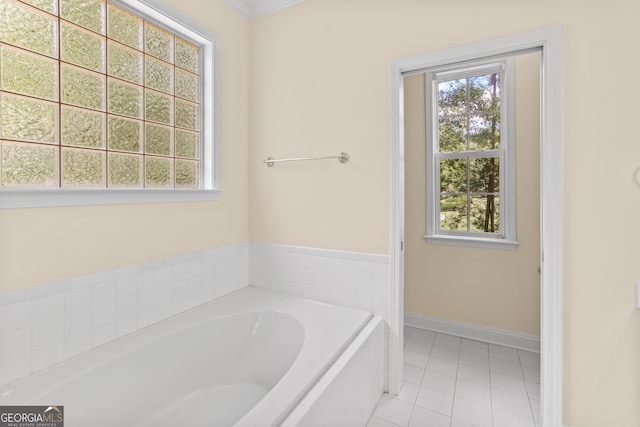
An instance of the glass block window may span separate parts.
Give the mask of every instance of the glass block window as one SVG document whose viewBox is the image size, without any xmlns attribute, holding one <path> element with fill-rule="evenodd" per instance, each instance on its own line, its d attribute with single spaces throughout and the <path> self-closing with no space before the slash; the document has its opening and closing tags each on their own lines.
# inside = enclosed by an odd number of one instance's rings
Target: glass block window
<svg viewBox="0 0 640 427">
<path fill-rule="evenodd" d="M 202 46 L 179 31 L 170 31 L 167 21 L 160 22 L 134 10 L 136 2 L 114 3 L 104 0 L 0 0 L 0 190 L 62 188 L 107 189 L 202 189 L 203 163 L 202 113 L 203 73 Z"/>
</svg>

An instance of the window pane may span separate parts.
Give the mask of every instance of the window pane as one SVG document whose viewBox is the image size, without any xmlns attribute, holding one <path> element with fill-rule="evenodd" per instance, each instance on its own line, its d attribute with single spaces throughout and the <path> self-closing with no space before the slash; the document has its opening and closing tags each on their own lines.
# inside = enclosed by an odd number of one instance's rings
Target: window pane
<svg viewBox="0 0 640 427">
<path fill-rule="evenodd" d="M 147 56 L 145 59 L 145 86 L 154 89 L 167 93 L 173 94 L 173 67 L 167 64 Z"/>
<path fill-rule="evenodd" d="M 452 152 L 467 151 L 467 142 L 466 138 L 467 132 L 467 119 L 462 117 L 451 117 L 447 118 L 440 118 L 439 121 L 438 133 L 439 141 L 439 152 Z"/>
<path fill-rule="evenodd" d="M 460 79 L 441 82 L 438 85 L 439 96 L 438 101 L 438 112 L 439 116 L 443 116 L 462 115 L 466 114 L 467 108 L 467 79 Z"/>
<path fill-rule="evenodd" d="M 197 188 L 199 184 L 198 181 L 199 168 L 198 167 L 199 165 L 197 161 L 180 160 L 176 159 L 175 162 L 175 185 L 177 189 L 178 187 L 185 188 Z"/>
<path fill-rule="evenodd" d="M 66 145 L 71 145 L 96 148 L 103 148 L 105 145 L 105 132 L 106 114 L 67 106 L 62 106 L 62 143 Z"/>
<path fill-rule="evenodd" d="M 70 24 L 62 23 L 61 30 L 61 59 L 65 61 L 91 69 L 100 72 L 104 71 L 105 43 L 104 38 L 97 36 L 90 32 Z"/>
<path fill-rule="evenodd" d="M 500 233 L 499 215 L 500 211 L 499 204 L 499 197 L 492 195 L 486 195 L 482 196 L 476 196 L 472 197 L 471 216 L 471 231 L 476 232 Z"/>
<path fill-rule="evenodd" d="M 176 99 L 175 104 L 175 125 L 177 126 L 194 130 L 198 130 L 198 105 L 189 102 Z"/>
<path fill-rule="evenodd" d="M 57 0 L 22 0 L 22 1 L 40 9 L 53 14 L 57 14 Z"/>
<path fill-rule="evenodd" d="M 105 77 L 103 75 L 63 64 L 61 80 L 62 88 L 62 102 L 66 103 L 90 108 L 98 110 L 104 110 Z"/>
<path fill-rule="evenodd" d="M 474 115 L 469 117 L 470 137 L 470 150 L 491 150 L 500 148 L 500 114 L 498 113 L 483 115 Z"/>
<path fill-rule="evenodd" d="M 191 101 L 197 102 L 199 98 L 199 80 L 198 76 L 176 68 L 175 77 L 175 95 L 187 99 Z"/>
<path fill-rule="evenodd" d="M 500 169 L 499 158 L 479 158 L 477 159 L 470 159 L 469 172 L 470 192 L 475 193 L 496 193 L 500 191 Z"/>
<path fill-rule="evenodd" d="M 9 142 L 1 142 L 2 148 L 0 182 L 1 187 L 31 186 L 36 187 L 49 187 L 58 185 L 58 147 L 35 144 L 24 144 Z"/>
<path fill-rule="evenodd" d="M 146 120 L 152 121 L 164 124 L 173 124 L 173 98 L 153 91 L 145 90 L 145 116 Z"/>
<path fill-rule="evenodd" d="M 175 40 L 175 65 L 189 71 L 196 73 L 199 71 L 199 53 L 197 47 L 183 40 L 176 37 Z"/>
<path fill-rule="evenodd" d="M 440 161 L 440 172 L 441 192 L 456 193 L 467 193 L 467 159 L 445 159 Z"/>
<path fill-rule="evenodd" d="M 441 230 L 454 231 L 468 231 L 467 206 L 467 196 L 440 196 L 440 216 L 439 221 Z"/>
<path fill-rule="evenodd" d="M 108 168 L 109 176 L 109 187 L 142 187 L 142 156 L 113 153 L 109 153 L 109 164 Z"/>
<path fill-rule="evenodd" d="M 149 23 L 145 23 L 145 51 L 146 53 L 162 60 L 166 62 L 173 63 L 173 54 L 174 36 L 171 34 Z"/>
<path fill-rule="evenodd" d="M 489 75 L 473 77 L 468 79 L 469 85 L 469 112 L 494 112 L 500 110 L 500 73 L 494 73 Z"/>
<path fill-rule="evenodd" d="M 153 157 L 146 157 L 145 161 L 146 169 L 146 187 L 172 187 L 172 181 L 173 159 Z"/>
<path fill-rule="evenodd" d="M 6 90 L 43 98 L 53 100 L 57 100 L 57 62 L 52 60 L 26 52 L 5 47 L 0 47 L 0 88 Z"/>
<path fill-rule="evenodd" d="M 60 9 L 61 17 L 76 24 L 104 35 L 104 2 L 100 0 L 60 0 Z"/>
<path fill-rule="evenodd" d="M 110 39 L 113 39 L 133 48 L 140 50 L 142 49 L 142 19 L 141 19 L 122 9 L 109 3 L 108 10 L 108 23 L 107 34 Z"/>
<path fill-rule="evenodd" d="M 175 131 L 175 153 L 176 157 L 181 157 L 198 159 L 199 155 L 199 137 L 198 133 L 177 129 Z"/>
<path fill-rule="evenodd" d="M 8 0 L 3 0 L 0 4 L 0 40 L 27 49 L 50 56 L 57 57 L 57 23 L 55 17 L 45 14 L 27 6 Z"/>
<path fill-rule="evenodd" d="M 111 115 L 108 119 L 108 146 L 109 150 L 137 152 L 141 152 L 142 129 L 141 124 L 143 122 L 117 117 Z"/>
<path fill-rule="evenodd" d="M 66 148 L 62 148 L 62 187 L 104 187 L 105 152 L 100 151 Z"/>
<path fill-rule="evenodd" d="M 5 138 L 17 139 L 29 141 L 55 143 L 57 138 L 58 108 L 56 104 L 38 100 L 4 94 L 0 94 L 0 137 Z"/>
<path fill-rule="evenodd" d="M 114 113 L 128 116 L 136 118 L 142 118 L 142 88 L 125 82 L 109 78 L 108 81 L 108 111 Z"/>
<path fill-rule="evenodd" d="M 138 84 L 142 84 L 142 60 L 143 58 L 141 53 L 109 40 L 108 45 L 107 59 L 108 57 L 108 74 L 112 76 Z"/>
<path fill-rule="evenodd" d="M 168 156 L 172 154 L 173 142 L 172 134 L 173 134 L 172 128 L 164 126 L 156 125 L 147 123 L 145 126 L 145 152 L 151 154 L 155 154 Z"/>
</svg>

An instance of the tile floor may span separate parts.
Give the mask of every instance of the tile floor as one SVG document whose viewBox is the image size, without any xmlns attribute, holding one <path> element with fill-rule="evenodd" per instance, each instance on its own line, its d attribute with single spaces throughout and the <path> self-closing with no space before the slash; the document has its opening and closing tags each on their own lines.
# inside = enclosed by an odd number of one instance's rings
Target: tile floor
<svg viewBox="0 0 640 427">
<path fill-rule="evenodd" d="M 535 427 L 539 425 L 540 374 L 540 361 L 539 354 L 405 326 L 404 379 L 400 394 L 395 397 L 384 394 L 379 401 L 367 427 Z"/>
</svg>

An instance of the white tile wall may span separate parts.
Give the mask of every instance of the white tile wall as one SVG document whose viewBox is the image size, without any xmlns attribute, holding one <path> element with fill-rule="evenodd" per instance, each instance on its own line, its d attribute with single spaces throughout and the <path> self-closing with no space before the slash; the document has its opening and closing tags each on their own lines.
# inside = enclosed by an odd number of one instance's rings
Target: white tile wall
<svg viewBox="0 0 640 427">
<path fill-rule="evenodd" d="M 249 243 L 241 243 L 115 270 L 90 275 L 11 292 L 0 294 L 0 386 L 4 385 L 133 332 L 248 285 L 249 281 Z"/>
<path fill-rule="evenodd" d="M 368 311 L 381 316 L 388 320 L 390 295 L 389 268 L 389 256 L 381 255 L 270 244 L 251 242 L 250 283 L 254 286 L 291 294 L 318 301 Z"/>
</svg>

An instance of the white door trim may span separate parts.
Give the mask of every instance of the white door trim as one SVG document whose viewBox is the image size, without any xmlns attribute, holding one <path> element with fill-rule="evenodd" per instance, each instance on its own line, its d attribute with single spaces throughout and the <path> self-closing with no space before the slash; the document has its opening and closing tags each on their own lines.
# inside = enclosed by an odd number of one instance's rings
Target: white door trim
<svg viewBox="0 0 640 427">
<path fill-rule="evenodd" d="M 389 369 L 388 385 L 390 393 L 397 394 L 402 383 L 404 303 L 404 123 L 403 74 L 454 62 L 459 62 L 535 49 L 541 50 L 541 223 L 541 427 L 562 427 L 562 191 L 562 95 L 562 81 L 561 28 L 556 26 L 457 47 L 399 59 L 392 62 L 390 80 L 390 248 L 390 280 L 392 289 L 390 298 Z"/>
</svg>

